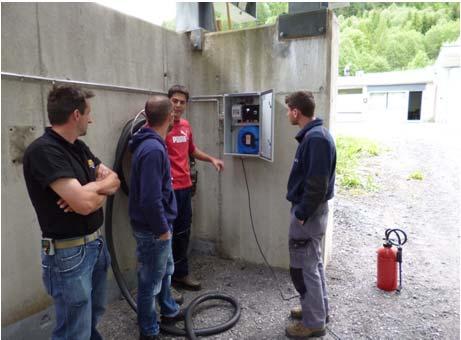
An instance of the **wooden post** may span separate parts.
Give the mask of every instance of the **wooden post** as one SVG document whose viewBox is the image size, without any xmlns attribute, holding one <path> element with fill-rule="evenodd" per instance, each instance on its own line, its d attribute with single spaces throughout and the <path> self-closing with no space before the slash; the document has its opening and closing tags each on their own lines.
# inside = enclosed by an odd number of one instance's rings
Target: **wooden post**
<svg viewBox="0 0 461 340">
<path fill-rule="evenodd" d="M 228 23 L 228 30 L 232 30 L 231 16 L 230 13 L 230 6 L 228 2 L 226 2 L 227 15 Z"/>
</svg>

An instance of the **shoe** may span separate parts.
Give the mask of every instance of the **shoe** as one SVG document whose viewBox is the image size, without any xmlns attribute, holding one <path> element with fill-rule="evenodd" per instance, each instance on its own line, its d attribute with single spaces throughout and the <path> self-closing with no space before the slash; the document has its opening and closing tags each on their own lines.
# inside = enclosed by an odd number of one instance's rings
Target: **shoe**
<svg viewBox="0 0 461 340">
<path fill-rule="evenodd" d="M 170 293 L 172 297 L 175 301 L 177 304 L 182 305 L 184 301 L 184 298 L 182 294 L 174 288 L 172 287 L 170 287 Z"/>
<path fill-rule="evenodd" d="M 189 275 L 187 275 L 187 276 L 179 278 L 177 277 L 173 277 L 173 282 L 179 286 L 180 286 L 185 289 L 196 291 L 200 290 L 201 288 L 201 282 L 193 278 Z"/>
<path fill-rule="evenodd" d="M 302 310 L 301 306 L 296 306 L 290 310 L 290 314 L 291 318 L 299 320 L 302 320 Z M 325 320 L 325 324 L 328 324 L 329 322 L 329 315 L 327 315 Z"/>
<path fill-rule="evenodd" d="M 170 317 L 164 316 L 162 315 L 160 320 L 162 324 L 167 325 L 176 323 L 176 322 L 184 320 L 185 316 L 185 310 L 181 309 L 180 309 L 178 314 L 176 316 Z"/>
<path fill-rule="evenodd" d="M 285 332 L 287 337 L 297 339 L 306 339 L 316 337 L 320 337 L 326 335 L 326 329 L 324 328 L 315 328 L 317 329 L 304 327 L 300 322 L 296 322 L 286 327 L 286 332 Z"/>
<path fill-rule="evenodd" d="M 159 338 L 159 336 L 157 335 L 152 335 L 146 336 L 148 335 L 142 335 L 144 334 L 140 333 L 139 340 L 158 340 Z"/>
</svg>

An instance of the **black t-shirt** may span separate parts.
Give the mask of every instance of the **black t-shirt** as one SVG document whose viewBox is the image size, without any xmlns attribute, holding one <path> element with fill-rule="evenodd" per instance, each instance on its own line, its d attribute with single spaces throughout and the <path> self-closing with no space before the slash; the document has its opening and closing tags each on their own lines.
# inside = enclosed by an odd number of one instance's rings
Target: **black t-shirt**
<svg viewBox="0 0 461 340">
<path fill-rule="evenodd" d="M 66 213 L 56 204 L 60 197 L 51 189 L 50 184 L 61 178 L 75 178 L 83 185 L 96 180 L 96 167 L 102 162 L 94 156 L 86 144 L 80 140 L 70 143 L 50 128 L 46 128 L 44 134 L 29 145 L 25 152 L 23 162 L 24 175 L 30 198 L 37 214 L 43 237 L 57 239 L 71 238 L 90 234 L 97 230 L 103 223 L 103 212 L 102 208 L 86 216 L 73 212 Z"/>
</svg>

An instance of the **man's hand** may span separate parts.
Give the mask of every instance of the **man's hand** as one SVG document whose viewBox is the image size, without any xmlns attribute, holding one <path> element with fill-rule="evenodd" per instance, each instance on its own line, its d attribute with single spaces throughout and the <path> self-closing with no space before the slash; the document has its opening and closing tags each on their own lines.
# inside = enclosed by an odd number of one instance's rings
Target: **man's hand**
<svg viewBox="0 0 461 340">
<path fill-rule="evenodd" d="M 96 181 L 98 181 L 102 180 L 108 176 L 111 172 L 111 170 L 103 164 L 102 163 L 98 165 L 96 173 Z"/>
<path fill-rule="evenodd" d="M 171 237 L 171 232 L 167 231 L 169 232 L 166 232 L 160 235 L 159 240 L 169 240 Z"/>
<path fill-rule="evenodd" d="M 57 202 L 60 208 L 64 210 L 64 212 L 74 212 L 74 211 L 64 199 L 60 198 Z"/>
<path fill-rule="evenodd" d="M 97 190 L 96 190 L 99 194 L 108 195 L 113 195 L 118 189 L 120 185 L 120 181 L 117 174 L 112 170 L 103 164 L 102 163 L 98 165 L 96 172 L 96 182 Z"/>
<path fill-rule="evenodd" d="M 213 157 L 207 154 L 196 147 L 194 151 L 191 153 L 192 157 L 193 157 L 199 160 L 208 162 L 212 163 L 218 172 L 222 171 L 224 168 L 224 162 L 221 160 Z"/>
<path fill-rule="evenodd" d="M 224 168 L 224 162 L 222 160 L 214 158 L 212 158 L 211 162 L 218 172 L 222 171 Z"/>
</svg>

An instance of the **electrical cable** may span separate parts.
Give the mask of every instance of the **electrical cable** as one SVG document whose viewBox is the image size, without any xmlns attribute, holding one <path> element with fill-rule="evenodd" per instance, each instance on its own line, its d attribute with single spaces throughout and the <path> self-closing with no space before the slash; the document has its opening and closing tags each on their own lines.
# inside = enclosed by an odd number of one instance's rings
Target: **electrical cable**
<svg viewBox="0 0 461 340">
<path fill-rule="evenodd" d="M 186 336 L 190 339 L 197 339 L 197 336 L 217 334 L 225 331 L 233 327 L 238 321 L 240 317 L 241 311 L 240 305 L 236 299 L 229 295 L 218 293 L 207 293 L 199 296 L 192 300 L 186 309 L 184 330 L 173 326 L 160 323 L 161 330 L 166 333 L 178 336 Z M 234 310 L 232 317 L 225 322 L 219 325 L 207 328 L 193 329 L 192 317 L 197 306 L 207 300 L 221 300 L 229 302 L 233 306 Z M 137 313 L 137 307 L 136 302 L 128 288 L 127 284 L 120 269 L 114 244 L 112 219 L 113 215 L 114 195 L 112 195 L 107 198 L 105 214 L 105 231 L 108 250 L 112 259 L 111 264 L 115 279 L 119 287 L 122 294 L 132 309 Z M 123 170 L 123 159 L 127 149 L 130 138 L 141 127 L 145 124 L 145 118 L 136 122 L 137 117 L 143 112 L 141 111 L 134 119 L 127 122 L 123 129 L 117 145 L 115 158 L 113 168 L 118 175 L 121 182 L 121 189 L 128 196 L 129 190 Z"/>
<path fill-rule="evenodd" d="M 250 218 L 251 225 L 253 234 L 260 253 L 266 265 L 269 269 L 277 285 L 282 300 L 287 301 L 291 300 L 295 298 L 299 297 L 299 294 L 289 297 L 285 297 L 281 288 L 277 277 L 274 270 L 273 269 L 268 262 L 264 253 L 261 247 L 255 230 L 253 218 L 252 214 L 251 201 L 250 193 L 249 188 L 246 171 L 243 158 L 241 158 L 241 160 L 247 192 L 248 198 L 248 202 Z"/>
<path fill-rule="evenodd" d="M 250 218 L 251 225 L 254 237 L 258 247 L 260 253 L 263 258 L 265 263 L 270 270 L 272 274 L 277 285 L 278 290 L 283 301 L 287 301 L 291 300 L 295 298 L 299 297 L 299 294 L 286 298 L 284 296 L 277 277 L 273 269 L 268 262 L 263 251 L 261 247 L 255 230 L 252 213 L 251 202 L 250 192 L 247 177 L 246 171 L 243 157 L 241 160 L 244 176 L 247 192 L 248 198 L 248 202 Z M 325 327 L 333 337 L 337 340 L 341 340 L 342 339 L 327 326 Z"/>
</svg>

